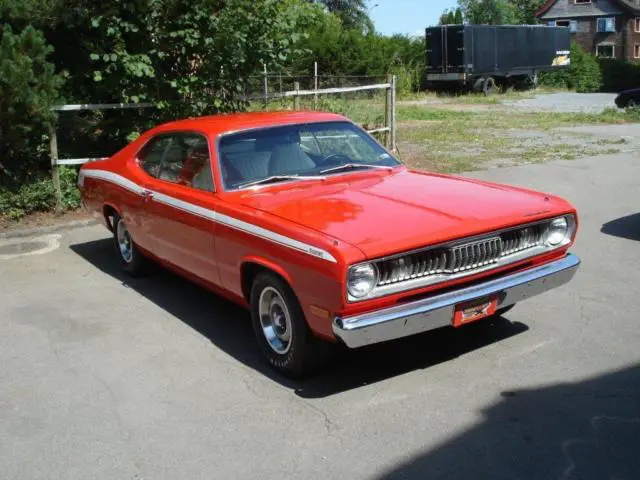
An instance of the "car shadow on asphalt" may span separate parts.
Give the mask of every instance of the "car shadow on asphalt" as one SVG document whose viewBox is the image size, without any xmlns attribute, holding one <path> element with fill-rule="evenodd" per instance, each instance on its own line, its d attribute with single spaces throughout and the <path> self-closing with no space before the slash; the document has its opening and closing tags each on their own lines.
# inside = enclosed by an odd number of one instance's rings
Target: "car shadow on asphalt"
<svg viewBox="0 0 640 480">
<path fill-rule="evenodd" d="M 601 232 L 610 235 L 632 240 L 640 241 L 640 213 L 636 213 L 615 219 L 604 224 L 601 229 Z"/>
<path fill-rule="evenodd" d="M 451 436 L 441 444 L 409 455 L 396 465 L 376 478 L 387 480 L 430 479 L 445 478 L 449 480 L 484 479 L 544 479 L 585 480 L 608 479 L 640 479 L 640 456 L 636 453 L 640 441 L 640 365 L 631 365 L 618 371 L 611 372 L 581 381 L 501 392 L 494 402 L 474 413 L 477 420 L 466 430 Z"/>
<path fill-rule="evenodd" d="M 529 328 L 522 323 L 509 321 L 505 318 L 497 318 L 469 325 L 462 329 L 445 328 L 420 335 L 355 350 L 337 346 L 329 364 L 310 378 L 294 381 L 279 375 L 263 361 L 254 338 L 249 314 L 245 309 L 191 282 L 160 267 L 154 269 L 150 275 L 142 278 L 131 278 L 122 271 L 113 248 L 112 240 L 108 238 L 69 246 L 71 250 L 102 271 L 115 278 L 125 286 L 131 288 L 207 338 L 217 347 L 247 366 L 255 370 L 304 398 L 319 398 L 371 384 L 416 370 L 430 367 L 525 332 Z"/>
</svg>

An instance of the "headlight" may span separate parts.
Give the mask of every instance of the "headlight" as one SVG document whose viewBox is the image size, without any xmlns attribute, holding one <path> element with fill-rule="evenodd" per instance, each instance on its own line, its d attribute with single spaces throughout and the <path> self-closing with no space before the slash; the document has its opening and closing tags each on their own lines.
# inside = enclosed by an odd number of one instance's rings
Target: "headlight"
<svg viewBox="0 0 640 480">
<path fill-rule="evenodd" d="M 544 242 L 547 247 L 556 247 L 566 242 L 571 236 L 570 226 L 566 216 L 552 220 L 549 224 L 546 232 Z"/>
<path fill-rule="evenodd" d="M 368 295 L 376 285 L 378 274 L 376 267 L 372 264 L 367 263 L 355 266 L 349 269 L 347 281 L 347 288 L 350 295 L 356 298 L 362 298 Z"/>
</svg>

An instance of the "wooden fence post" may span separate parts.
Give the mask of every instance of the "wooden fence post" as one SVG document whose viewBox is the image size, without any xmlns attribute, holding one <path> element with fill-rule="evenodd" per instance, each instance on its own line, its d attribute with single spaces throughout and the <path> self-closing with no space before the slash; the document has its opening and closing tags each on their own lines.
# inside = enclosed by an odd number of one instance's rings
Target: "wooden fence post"
<svg viewBox="0 0 640 480">
<path fill-rule="evenodd" d="M 300 97 L 298 93 L 300 89 L 300 83 L 298 82 L 294 82 L 294 89 L 295 93 L 293 99 L 294 97 L 294 110 L 297 111 L 300 109 Z"/>
<path fill-rule="evenodd" d="M 58 163 L 58 152 L 56 128 L 56 121 L 55 119 L 50 127 L 50 151 L 52 174 L 52 179 L 54 188 L 55 202 L 55 213 L 59 215 L 62 213 L 62 194 L 61 190 L 59 168 Z"/>
</svg>

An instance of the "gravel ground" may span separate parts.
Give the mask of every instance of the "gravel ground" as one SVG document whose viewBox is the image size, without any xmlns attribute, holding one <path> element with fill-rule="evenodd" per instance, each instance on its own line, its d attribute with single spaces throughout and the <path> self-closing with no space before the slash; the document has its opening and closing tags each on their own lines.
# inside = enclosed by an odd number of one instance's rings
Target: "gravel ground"
<svg viewBox="0 0 640 480">
<path fill-rule="evenodd" d="M 502 102 L 503 105 L 525 110 L 536 111 L 565 112 L 599 113 L 607 108 L 616 107 L 614 101 L 616 94 L 600 93 L 583 94 L 579 93 L 563 92 L 561 93 L 538 95 L 534 98 L 518 100 L 506 100 Z"/>
<path fill-rule="evenodd" d="M 640 479 L 640 330 L 638 326 L 640 271 L 640 204 L 637 194 L 640 175 L 640 157 L 631 153 L 475 172 L 474 177 L 554 192 L 573 201 L 581 214 L 579 238 L 574 250 L 584 263 L 570 284 L 519 305 L 503 319 L 478 323 L 457 331 L 445 330 L 344 354 L 318 376 L 302 382 L 289 382 L 265 367 L 257 352 L 246 311 L 161 269 L 147 278 L 131 279 L 121 272 L 107 231 L 99 226 L 80 228 L 37 238 L 0 241 L 0 477 L 4 479 L 282 479 L 530 479 Z M 26 254 L 29 247 L 41 249 L 41 254 Z"/>
</svg>

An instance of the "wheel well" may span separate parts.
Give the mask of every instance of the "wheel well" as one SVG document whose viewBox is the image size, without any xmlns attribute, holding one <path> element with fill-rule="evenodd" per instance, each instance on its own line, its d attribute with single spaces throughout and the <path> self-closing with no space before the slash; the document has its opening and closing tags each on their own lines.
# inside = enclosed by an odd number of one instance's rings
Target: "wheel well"
<svg viewBox="0 0 640 480">
<path fill-rule="evenodd" d="M 252 262 L 244 262 L 241 267 L 241 284 L 243 297 L 244 297 L 248 304 L 251 300 L 251 289 L 255 279 L 259 273 L 267 273 L 275 275 L 282 280 L 285 284 L 289 285 L 289 282 L 278 273 L 271 269 L 260 264 Z"/>
<path fill-rule="evenodd" d="M 106 224 L 108 228 L 112 233 L 113 231 L 113 216 L 118 212 L 113 207 L 109 205 L 105 205 L 103 208 L 103 216 L 104 214 Z"/>
</svg>

